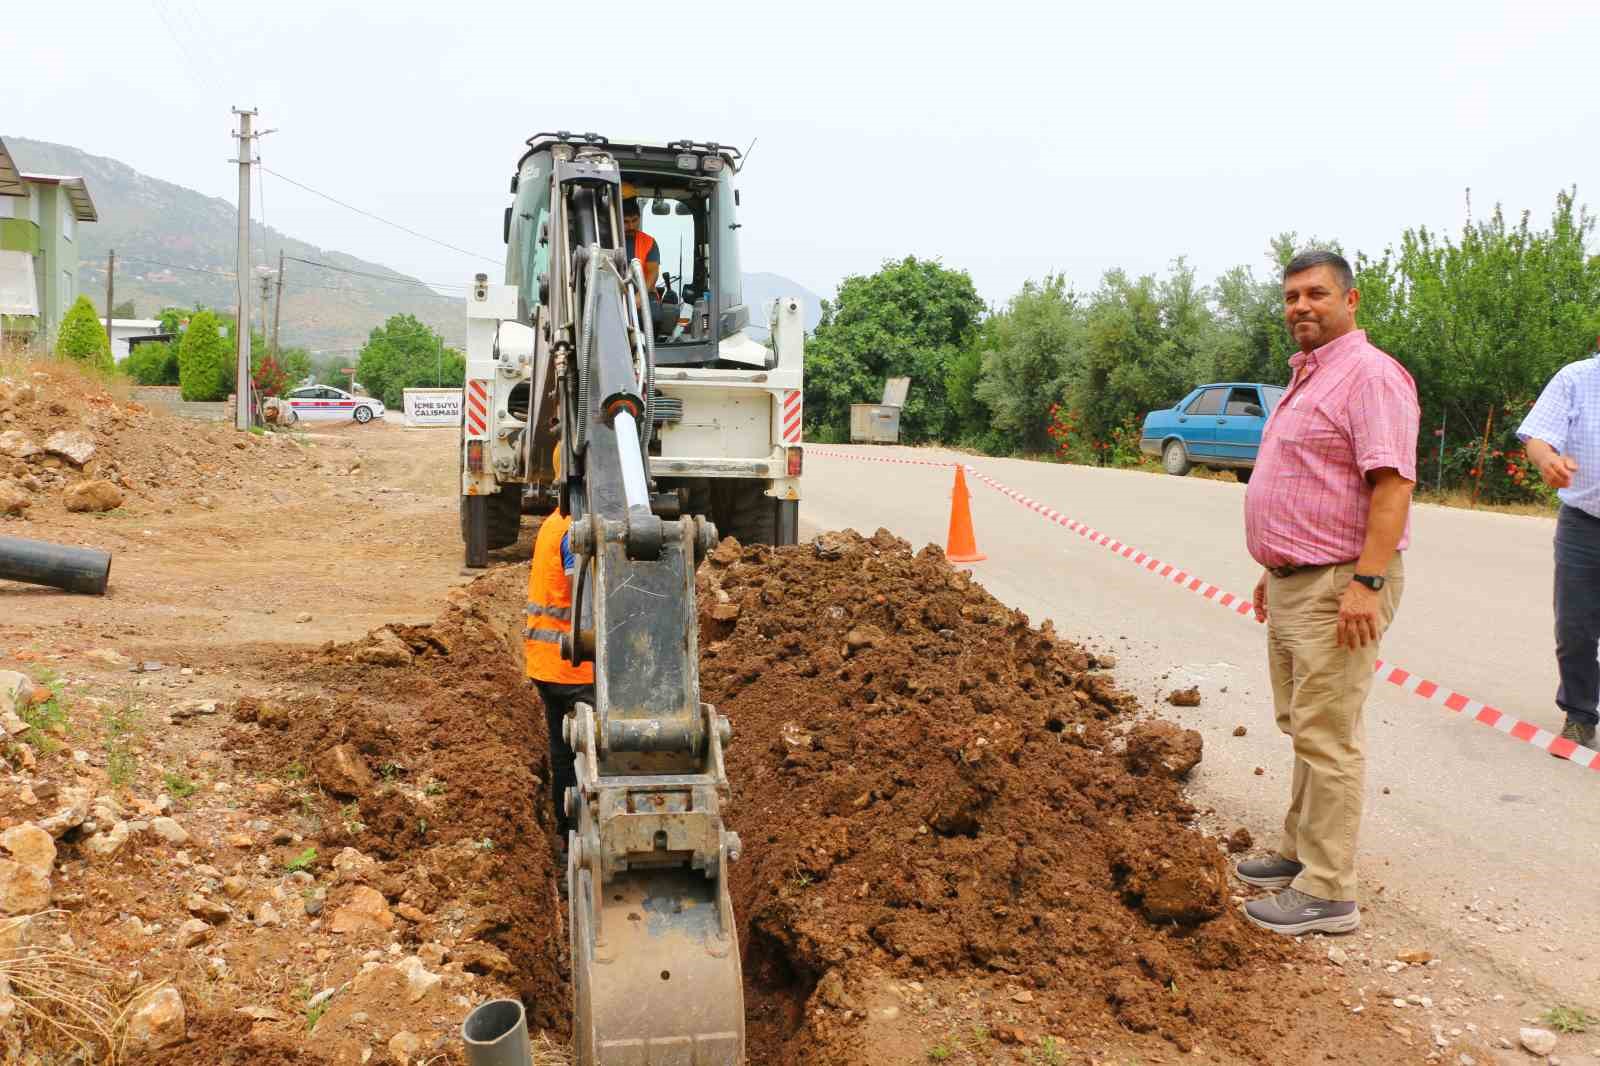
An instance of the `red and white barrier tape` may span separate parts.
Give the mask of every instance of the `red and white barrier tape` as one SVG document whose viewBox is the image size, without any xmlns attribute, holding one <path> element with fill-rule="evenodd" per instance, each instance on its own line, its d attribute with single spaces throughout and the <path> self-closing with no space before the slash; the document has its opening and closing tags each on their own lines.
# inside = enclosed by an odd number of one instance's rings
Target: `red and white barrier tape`
<svg viewBox="0 0 1600 1066">
<path fill-rule="evenodd" d="M 1383 680 L 1407 692 L 1557 756 L 1593 770 L 1600 770 L 1600 752 L 1579 745 L 1476 699 L 1380 659 L 1375 662 L 1374 672 Z M 1251 598 L 1238 596 L 1096 530 L 997 481 L 968 464 L 963 464 L 968 474 L 1021 505 L 1134 563 L 1151 574 L 1168 580 L 1237 615 L 1254 620 Z M 837 458 L 900 464 L 951 467 L 955 462 L 853 454 L 810 448 L 811 453 Z"/>
</svg>

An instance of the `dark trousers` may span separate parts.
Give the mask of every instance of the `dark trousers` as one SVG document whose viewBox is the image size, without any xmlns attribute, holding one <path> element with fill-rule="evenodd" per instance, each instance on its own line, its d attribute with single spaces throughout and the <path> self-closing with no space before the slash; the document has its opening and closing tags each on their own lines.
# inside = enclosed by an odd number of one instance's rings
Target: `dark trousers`
<svg viewBox="0 0 1600 1066">
<path fill-rule="evenodd" d="M 1597 703 L 1600 699 L 1600 519 L 1570 506 L 1561 507 L 1555 539 L 1555 576 L 1554 599 L 1556 650 L 1560 679 L 1556 703 L 1570 717 L 1593 726 L 1597 723 Z"/>
<path fill-rule="evenodd" d="M 596 695 L 593 686 L 536 682 L 545 707 L 549 739 L 551 771 L 550 779 L 554 821 L 560 840 L 564 843 L 569 829 L 574 827 L 566 814 L 564 798 L 568 788 L 576 785 L 574 752 L 563 736 L 563 721 L 576 703 L 581 701 L 593 705 Z"/>
</svg>

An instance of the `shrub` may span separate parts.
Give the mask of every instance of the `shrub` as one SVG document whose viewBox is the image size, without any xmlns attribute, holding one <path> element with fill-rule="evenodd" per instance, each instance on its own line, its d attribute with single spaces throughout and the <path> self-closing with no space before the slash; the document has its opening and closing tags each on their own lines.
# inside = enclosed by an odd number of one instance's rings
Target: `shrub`
<svg viewBox="0 0 1600 1066">
<path fill-rule="evenodd" d="M 213 312 L 204 309 L 192 317 L 179 345 L 178 364 L 182 400 L 194 402 L 222 401 L 227 395 L 226 373 L 231 355 L 227 339 L 219 333 L 218 320 Z"/>
<path fill-rule="evenodd" d="M 113 368 L 109 338 L 88 296 L 79 296 L 63 318 L 57 341 L 57 350 L 60 355 L 106 370 Z"/>
<path fill-rule="evenodd" d="M 120 363 L 120 369 L 138 385 L 176 385 L 180 383 L 177 343 L 164 341 L 147 343 L 135 346 L 128 357 Z"/>
</svg>

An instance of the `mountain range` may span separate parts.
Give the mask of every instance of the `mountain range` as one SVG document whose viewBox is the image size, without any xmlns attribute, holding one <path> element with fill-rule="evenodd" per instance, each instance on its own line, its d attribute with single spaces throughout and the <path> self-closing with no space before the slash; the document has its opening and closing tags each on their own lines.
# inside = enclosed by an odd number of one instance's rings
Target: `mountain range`
<svg viewBox="0 0 1600 1066">
<path fill-rule="evenodd" d="M 234 203 L 147 175 L 121 162 L 64 145 L 7 135 L 3 139 L 22 171 L 83 176 L 100 218 L 79 228 L 79 291 L 90 295 L 98 310 L 105 299 L 107 251 L 116 249 L 115 300 L 133 300 L 139 317 L 152 317 L 161 307 L 205 305 L 225 310 L 234 307 L 238 215 Z M 357 350 L 366 341 L 369 331 L 395 313 L 410 313 L 437 330 L 451 346 L 464 346 L 465 318 L 460 297 L 444 295 L 422 281 L 355 255 L 302 240 L 252 221 L 252 249 L 265 249 L 265 256 L 255 255 L 257 272 L 276 267 L 280 249 L 287 258 L 282 304 L 282 343 L 322 351 Z M 799 295 L 805 304 L 806 329 L 814 328 L 820 315 L 820 299 L 797 284 L 774 273 L 744 274 L 744 298 L 751 308 L 752 324 L 766 322 L 766 309 L 779 295 Z M 339 270 L 322 269 L 296 260 L 313 260 Z M 260 307 L 258 287 L 252 305 Z"/>
</svg>

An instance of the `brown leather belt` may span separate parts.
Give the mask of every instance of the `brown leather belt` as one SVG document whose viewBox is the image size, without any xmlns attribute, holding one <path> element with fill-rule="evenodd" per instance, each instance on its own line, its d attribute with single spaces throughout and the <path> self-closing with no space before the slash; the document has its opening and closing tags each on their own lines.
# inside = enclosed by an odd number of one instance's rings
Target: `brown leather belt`
<svg viewBox="0 0 1600 1066">
<path fill-rule="evenodd" d="M 1268 567 L 1267 571 L 1274 576 L 1280 578 L 1287 578 L 1303 571 L 1320 569 L 1347 564 L 1343 563 L 1288 565 L 1279 567 Z"/>
</svg>

